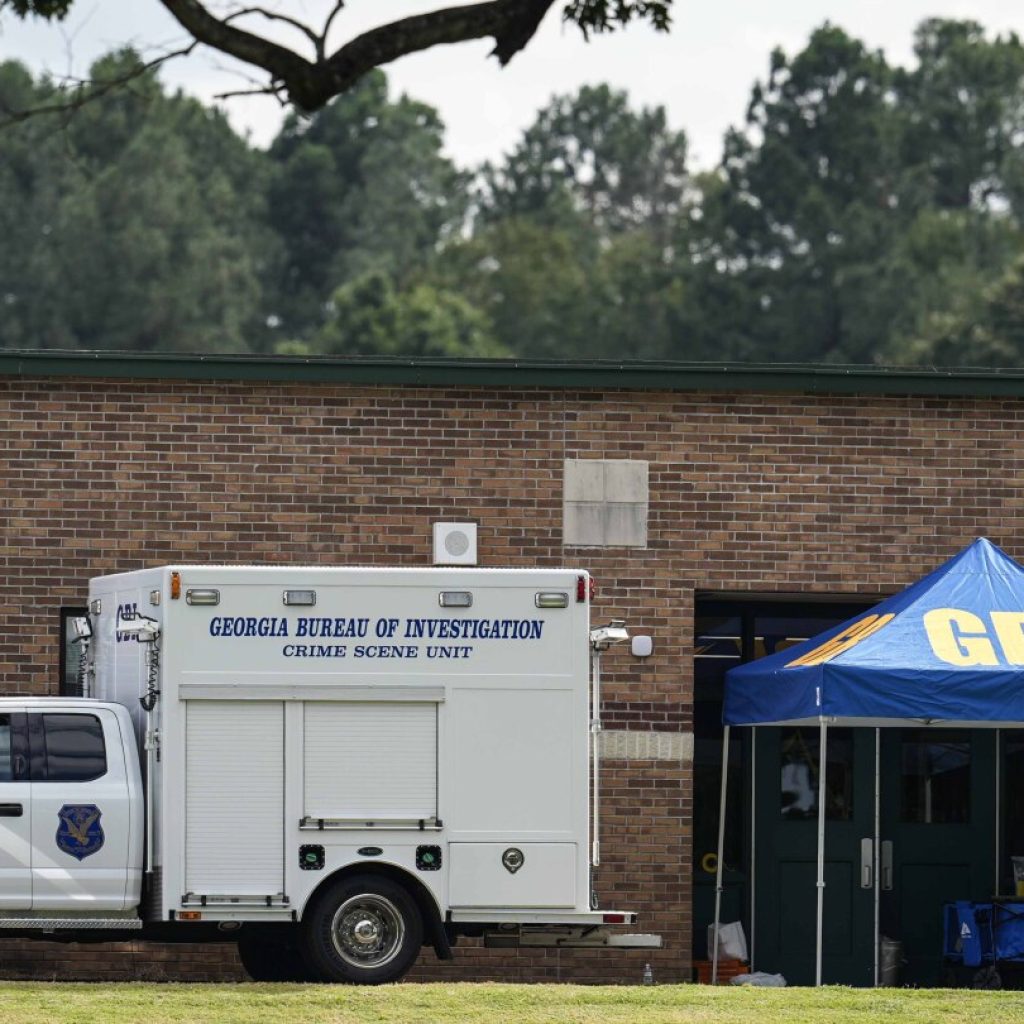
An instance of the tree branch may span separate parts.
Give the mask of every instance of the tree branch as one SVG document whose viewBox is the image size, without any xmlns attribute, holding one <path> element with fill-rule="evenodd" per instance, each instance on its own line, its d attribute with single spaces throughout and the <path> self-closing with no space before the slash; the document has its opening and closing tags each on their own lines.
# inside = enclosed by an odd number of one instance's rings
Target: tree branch
<svg viewBox="0 0 1024 1024">
<path fill-rule="evenodd" d="M 335 6 L 326 19 L 323 30 L 319 38 L 319 43 L 317 47 L 317 57 L 318 61 L 322 61 L 326 59 L 326 50 L 327 38 L 334 20 L 343 8 L 345 4 L 346 0 L 336 0 Z"/>
<path fill-rule="evenodd" d="M 438 45 L 489 37 L 495 40 L 494 54 L 503 66 L 530 41 L 554 0 L 491 0 L 483 3 L 444 9 L 414 16 L 370 30 L 341 47 L 325 62 L 329 73 L 324 83 L 333 95 L 348 88 L 360 77 L 373 68 L 390 62 L 402 56 Z"/>
<path fill-rule="evenodd" d="M 236 19 L 253 14 L 257 14 L 269 20 L 275 20 L 289 25 L 301 32 L 310 40 L 318 52 L 322 44 L 321 37 L 305 24 L 291 17 L 274 12 L 258 6 L 250 6 L 230 13 L 222 20 L 225 25 Z"/>
<path fill-rule="evenodd" d="M 233 98 L 260 95 L 268 95 L 272 96 L 280 102 L 282 106 L 286 106 L 287 102 L 282 95 L 282 87 L 272 84 L 261 87 L 257 86 L 247 89 L 232 90 L 216 94 L 214 98 L 218 100 L 224 100 Z"/>
<path fill-rule="evenodd" d="M 268 72 L 276 86 L 281 84 L 293 104 L 308 113 L 324 106 L 332 97 L 351 87 L 357 80 L 377 66 L 436 45 L 490 37 L 495 38 L 494 54 L 503 66 L 529 42 L 555 0 L 497 0 L 438 10 L 383 25 L 354 38 L 325 60 L 326 34 L 343 2 L 336 4 L 319 39 L 317 62 L 311 62 L 283 46 L 231 24 L 231 17 L 221 20 L 211 14 L 199 0 L 159 0 L 171 15 L 198 41 Z M 262 9 L 252 9 L 254 13 L 268 14 Z"/>
<path fill-rule="evenodd" d="M 231 24 L 214 16 L 197 0 L 159 0 L 169 13 L 199 42 L 267 71 L 273 79 L 285 83 L 289 93 L 300 107 L 306 106 L 302 101 L 307 73 L 315 66 L 289 49 Z"/>
<path fill-rule="evenodd" d="M 164 54 L 148 62 L 140 64 L 123 74 L 101 80 L 87 80 L 77 83 L 70 95 L 62 101 L 19 110 L 12 109 L 0 100 L 0 130 L 38 115 L 73 113 L 89 103 L 140 78 L 168 60 L 188 55 L 199 45 L 196 40 L 184 47 Z"/>
</svg>

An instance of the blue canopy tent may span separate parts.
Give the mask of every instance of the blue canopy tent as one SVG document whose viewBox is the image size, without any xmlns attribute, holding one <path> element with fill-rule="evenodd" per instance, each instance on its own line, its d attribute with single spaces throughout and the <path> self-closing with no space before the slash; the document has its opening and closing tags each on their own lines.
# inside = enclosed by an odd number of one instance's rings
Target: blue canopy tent
<svg viewBox="0 0 1024 1024">
<path fill-rule="evenodd" d="M 829 725 L 882 727 L 916 725 L 972 728 L 1024 726 L 1024 569 L 988 540 L 979 539 L 926 577 L 867 612 L 816 637 L 727 672 L 723 710 L 724 731 L 715 922 L 717 936 L 721 899 L 728 747 L 730 726 L 815 725 L 819 726 L 816 985 L 821 984 L 824 871 L 826 737 Z M 878 853 L 878 788 L 876 784 L 876 878 Z M 713 978 L 717 980 L 717 940 L 713 952 Z"/>
</svg>

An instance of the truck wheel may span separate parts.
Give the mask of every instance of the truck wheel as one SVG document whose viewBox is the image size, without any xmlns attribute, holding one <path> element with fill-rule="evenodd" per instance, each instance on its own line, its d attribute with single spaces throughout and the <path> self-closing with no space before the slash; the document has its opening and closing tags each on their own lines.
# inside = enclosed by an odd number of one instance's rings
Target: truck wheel
<svg viewBox="0 0 1024 1024">
<path fill-rule="evenodd" d="M 410 968 L 421 950 L 423 939 L 423 922 L 416 904 L 405 888 L 390 879 L 372 875 L 358 875 L 339 880 L 327 890 L 308 912 L 303 922 L 302 949 L 312 970 L 324 981 L 353 984 L 380 984 L 399 980 Z"/>
<path fill-rule="evenodd" d="M 240 936 L 237 945 L 239 957 L 244 968 L 252 980 L 260 982 L 307 982 L 316 980 L 312 972 L 304 961 L 295 944 L 258 935 Z"/>
</svg>

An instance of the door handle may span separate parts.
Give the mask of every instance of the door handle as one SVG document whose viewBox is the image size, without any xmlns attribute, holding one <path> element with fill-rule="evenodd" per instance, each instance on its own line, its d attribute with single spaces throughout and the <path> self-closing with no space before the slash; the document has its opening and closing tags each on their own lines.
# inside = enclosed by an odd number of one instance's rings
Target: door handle
<svg viewBox="0 0 1024 1024">
<path fill-rule="evenodd" d="M 862 889 L 869 889 L 873 888 L 874 865 L 873 864 L 873 840 L 870 838 L 861 838 L 861 880 L 860 884 Z"/>
<path fill-rule="evenodd" d="M 23 805 L 20 803 L 0 803 L 0 817 L 21 817 L 23 814 Z"/>
<path fill-rule="evenodd" d="M 881 844 L 881 872 L 882 890 L 888 892 L 893 890 L 893 845 L 892 841 L 883 841 Z"/>
</svg>

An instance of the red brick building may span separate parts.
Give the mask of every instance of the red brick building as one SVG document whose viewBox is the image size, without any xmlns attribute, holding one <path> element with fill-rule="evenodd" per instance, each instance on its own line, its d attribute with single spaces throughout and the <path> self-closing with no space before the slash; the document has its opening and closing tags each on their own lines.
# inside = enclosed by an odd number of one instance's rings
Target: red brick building
<svg viewBox="0 0 1024 1024">
<path fill-rule="evenodd" d="M 3 507 L 0 590 L 0 683 L 3 695 L 57 693 L 61 686 L 61 611 L 82 605 L 89 576 L 172 562 L 277 562 L 389 565 L 430 565 L 432 523 L 449 520 L 477 522 L 481 566 L 564 565 L 586 567 L 598 578 L 594 620 L 618 617 L 654 639 L 654 654 L 644 661 L 618 649 L 605 658 L 603 841 L 597 888 L 603 903 L 640 910 L 640 929 L 665 936 L 660 953 L 485 952 L 465 942 L 450 965 L 426 957 L 417 977 L 638 981 L 647 960 L 659 981 L 689 979 L 710 904 L 709 852 L 717 806 L 717 705 L 722 667 L 760 652 L 769 639 L 757 616 L 790 617 L 777 636 L 795 637 L 808 622 L 832 620 L 914 580 L 981 534 L 1023 556 L 1024 375 L 676 366 L 477 363 L 420 360 L 366 361 L 0 353 Z M 113 957 L 107 947 L 18 946 L 0 943 L 4 971 L 83 976 L 239 976 L 231 947 L 133 948 Z M 731 828 L 726 905 L 749 925 L 748 828 Z M 741 745 L 740 793 L 753 777 L 749 750 Z M 1016 835 L 1012 806 L 1002 835 Z M 1009 737 L 1000 756 L 1017 756 Z"/>
</svg>

